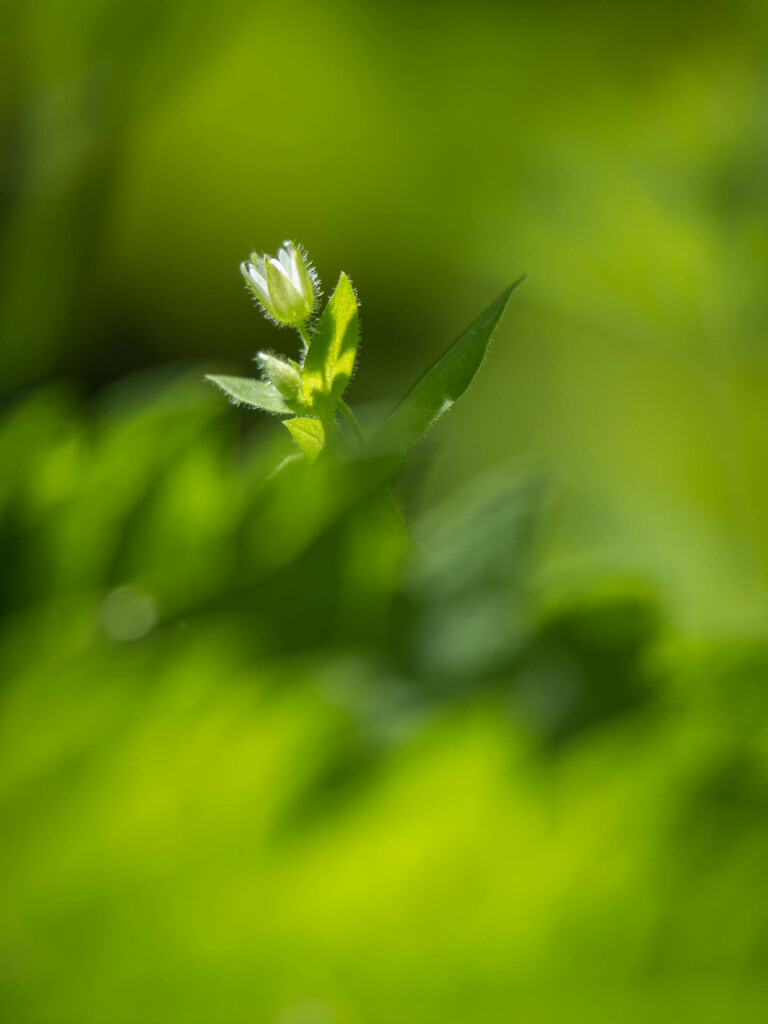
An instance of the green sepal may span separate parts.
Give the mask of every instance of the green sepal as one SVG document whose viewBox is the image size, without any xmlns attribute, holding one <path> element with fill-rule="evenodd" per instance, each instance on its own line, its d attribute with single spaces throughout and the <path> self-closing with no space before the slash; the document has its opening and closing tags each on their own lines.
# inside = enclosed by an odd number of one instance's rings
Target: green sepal
<svg viewBox="0 0 768 1024">
<path fill-rule="evenodd" d="M 374 450 L 405 454 L 421 435 L 445 413 L 468 388 L 478 371 L 487 351 L 493 334 L 504 312 L 512 292 L 524 278 L 521 277 L 502 293 L 451 346 L 444 354 L 420 379 L 385 421 L 372 441 Z"/>
<path fill-rule="evenodd" d="M 284 274 L 276 269 L 269 257 L 265 261 L 265 272 L 268 289 L 272 305 L 270 311 L 277 320 L 284 323 L 296 324 L 305 321 L 312 311 L 312 303 L 309 299 L 302 296 Z"/>
<path fill-rule="evenodd" d="M 349 278 L 342 272 L 337 285 L 322 314 L 313 335 L 304 363 L 302 376 L 305 398 L 320 415 L 327 416 L 333 413 L 337 400 L 343 394 L 354 368 L 358 339 L 358 311 L 357 298 Z"/>
<path fill-rule="evenodd" d="M 321 420 L 308 417 L 297 417 L 293 419 L 283 421 L 283 425 L 288 429 L 301 452 L 312 462 L 316 459 L 324 447 L 325 443 L 325 430 Z"/>
<path fill-rule="evenodd" d="M 245 405 L 279 415 L 294 415 L 298 411 L 295 404 L 287 401 L 270 382 L 256 379 L 242 377 L 208 374 L 205 378 L 220 388 L 230 399 L 233 403 Z"/>
</svg>

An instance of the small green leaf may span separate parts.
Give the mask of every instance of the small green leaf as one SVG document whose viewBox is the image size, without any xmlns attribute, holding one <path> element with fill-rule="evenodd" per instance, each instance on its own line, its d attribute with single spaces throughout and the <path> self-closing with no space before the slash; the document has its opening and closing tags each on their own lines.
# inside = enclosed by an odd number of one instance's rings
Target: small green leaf
<svg viewBox="0 0 768 1024">
<path fill-rule="evenodd" d="M 241 377 L 220 375 L 206 375 L 206 379 L 212 382 L 228 395 L 235 404 L 242 404 L 280 415 L 293 415 L 296 411 L 291 408 L 270 382 Z"/>
<path fill-rule="evenodd" d="M 328 302 L 312 337 L 303 368 L 304 394 L 311 404 L 325 415 L 332 413 L 337 399 L 343 394 L 353 370 L 358 342 L 358 312 L 357 299 L 349 278 L 342 272 L 335 290 Z"/>
<path fill-rule="evenodd" d="M 371 443 L 374 449 L 405 454 L 421 435 L 449 409 L 471 384 L 484 358 L 494 331 L 500 321 L 513 290 L 524 278 L 520 278 L 499 296 L 420 379 L 383 424 Z"/>
<path fill-rule="evenodd" d="M 307 417 L 299 417 L 283 421 L 284 426 L 289 430 L 300 450 L 310 461 L 314 461 L 322 450 L 325 444 L 325 432 L 322 422 L 318 419 Z"/>
</svg>

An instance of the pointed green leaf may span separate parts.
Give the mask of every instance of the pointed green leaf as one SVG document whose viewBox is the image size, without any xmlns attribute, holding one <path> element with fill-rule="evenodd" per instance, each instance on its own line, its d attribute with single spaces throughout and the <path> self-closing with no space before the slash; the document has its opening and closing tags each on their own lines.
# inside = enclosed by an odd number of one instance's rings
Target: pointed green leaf
<svg viewBox="0 0 768 1024">
<path fill-rule="evenodd" d="M 325 432 L 322 422 L 318 419 L 307 417 L 299 417 L 283 421 L 284 426 L 288 429 L 302 453 L 312 461 L 319 455 L 325 445 Z"/>
<path fill-rule="evenodd" d="M 269 382 L 249 378 L 221 375 L 206 375 L 206 379 L 218 386 L 236 404 L 242 404 L 269 412 L 284 415 L 293 415 L 295 410 L 291 409 L 285 400 Z"/>
<path fill-rule="evenodd" d="M 342 272 L 335 290 L 328 302 L 312 337 L 303 368 L 304 393 L 308 400 L 324 415 L 332 412 L 337 398 L 343 394 L 353 369 L 358 341 L 358 314 L 357 299 L 349 278 Z"/>
<path fill-rule="evenodd" d="M 373 440 L 373 447 L 378 450 L 405 454 L 421 435 L 447 411 L 468 388 L 480 367 L 494 332 L 503 314 L 512 292 L 524 278 L 520 278 L 499 296 L 420 379 L 384 423 Z"/>
</svg>

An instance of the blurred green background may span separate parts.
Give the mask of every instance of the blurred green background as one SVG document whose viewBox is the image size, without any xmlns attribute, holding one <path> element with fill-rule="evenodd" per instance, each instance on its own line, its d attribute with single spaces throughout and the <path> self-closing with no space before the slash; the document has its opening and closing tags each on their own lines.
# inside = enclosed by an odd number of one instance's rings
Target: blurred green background
<svg viewBox="0 0 768 1024">
<path fill-rule="evenodd" d="M 203 4 L 197 0 L 11 0 L 0 13 L 0 556 L 0 1019 L 12 1024 L 210 1021 L 291 1024 L 679 1021 L 757 1021 L 766 1014 L 768 958 L 768 347 L 768 8 L 762 0 L 721 3 L 577 2 Z M 246 374 L 259 347 L 294 353 L 294 339 L 261 320 L 242 288 L 236 265 L 252 248 L 272 250 L 287 236 L 307 245 L 327 290 L 344 268 L 360 295 L 364 344 L 348 400 L 372 424 L 466 325 L 518 274 L 528 270 L 473 390 L 416 451 L 395 487 L 411 537 L 373 484 L 334 465 L 268 477 L 291 443 L 276 421 L 230 405 L 201 381 L 206 370 Z"/>
</svg>

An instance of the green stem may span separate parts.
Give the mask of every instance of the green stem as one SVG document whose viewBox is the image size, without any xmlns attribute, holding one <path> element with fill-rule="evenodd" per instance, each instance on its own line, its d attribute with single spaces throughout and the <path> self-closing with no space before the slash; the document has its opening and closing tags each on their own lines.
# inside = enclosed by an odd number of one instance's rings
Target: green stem
<svg viewBox="0 0 768 1024">
<path fill-rule="evenodd" d="M 391 522 L 393 527 L 400 535 L 411 553 L 419 558 L 423 558 L 416 542 L 404 516 L 402 509 L 391 488 L 389 486 L 384 489 L 383 499 Z"/>
<path fill-rule="evenodd" d="M 354 413 L 344 400 L 340 398 L 338 400 L 338 409 L 349 425 L 356 439 L 362 447 L 365 445 L 365 437 L 358 421 Z"/>
</svg>

